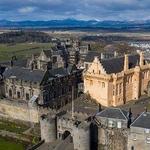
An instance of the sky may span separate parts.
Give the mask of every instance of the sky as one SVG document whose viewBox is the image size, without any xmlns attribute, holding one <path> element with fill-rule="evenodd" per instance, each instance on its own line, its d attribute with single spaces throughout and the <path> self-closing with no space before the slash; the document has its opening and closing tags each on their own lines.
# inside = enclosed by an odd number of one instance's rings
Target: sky
<svg viewBox="0 0 150 150">
<path fill-rule="evenodd" d="M 55 20 L 71 18 L 83 20 L 118 20 L 122 21 L 123 20 L 149 20 L 150 18 L 150 0 L 0 0 L 0 20 L 6 19 L 7 20 L 21 21 L 22 20 Z"/>
</svg>

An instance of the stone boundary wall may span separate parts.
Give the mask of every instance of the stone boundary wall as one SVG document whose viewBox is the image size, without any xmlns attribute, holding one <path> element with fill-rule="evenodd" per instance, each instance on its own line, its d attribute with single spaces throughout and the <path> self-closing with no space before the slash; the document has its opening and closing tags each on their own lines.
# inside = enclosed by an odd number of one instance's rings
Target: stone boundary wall
<svg viewBox="0 0 150 150">
<path fill-rule="evenodd" d="M 39 123 L 39 114 L 38 107 L 30 107 L 25 103 L 20 103 L 16 101 L 4 100 L 0 100 L 0 117 L 7 118 L 15 119 L 24 121 L 28 122 Z"/>
</svg>

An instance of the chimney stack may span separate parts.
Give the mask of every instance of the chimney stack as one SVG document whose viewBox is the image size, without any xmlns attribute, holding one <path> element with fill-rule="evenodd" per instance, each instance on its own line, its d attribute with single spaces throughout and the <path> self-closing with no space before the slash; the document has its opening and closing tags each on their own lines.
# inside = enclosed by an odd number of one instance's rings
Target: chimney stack
<svg viewBox="0 0 150 150">
<path fill-rule="evenodd" d="M 102 107 L 100 103 L 99 105 L 99 112 L 103 111 L 102 110 Z"/>
<path fill-rule="evenodd" d="M 125 54 L 124 59 L 124 71 L 127 71 L 129 68 L 129 61 L 128 54 Z"/>
<path fill-rule="evenodd" d="M 143 66 L 144 64 L 144 57 L 143 52 L 140 52 L 140 66 Z"/>
</svg>

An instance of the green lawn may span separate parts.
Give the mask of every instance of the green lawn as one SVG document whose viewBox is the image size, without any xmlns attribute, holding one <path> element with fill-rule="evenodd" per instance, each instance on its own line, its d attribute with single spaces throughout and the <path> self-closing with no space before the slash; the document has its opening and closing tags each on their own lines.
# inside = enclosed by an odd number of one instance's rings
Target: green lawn
<svg viewBox="0 0 150 150">
<path fill-rule="evenodd" d="M 40 52 L 43 49 L 48 49 L 52 46 L 51 45 L 50 43 L 19 43 L 15 44 L 0 44 L 0 61 L 3 61 L 10 60 L 11 57 L 15 55 L 19 58 L 21 58 L 30 57 L 31 55 L 31 54 Z"/>
<path fill-rule="evenodd" d="M 21 143 L 16 142 L 11 140 L 5 139 L 0 137 L 0 150 L 25 150 L 25 146 Z"/>
<path fill-rule="evenodd" d="M 20 125 L 13 122 L 9 122 L 2 120 L 0 120 L 0 130 L 11 131 L 9 132 L 19 133 L 19 134 L 23 132 L 29 128 L 30 127 L 28 127 L 24 125 Z"/>
</svg>

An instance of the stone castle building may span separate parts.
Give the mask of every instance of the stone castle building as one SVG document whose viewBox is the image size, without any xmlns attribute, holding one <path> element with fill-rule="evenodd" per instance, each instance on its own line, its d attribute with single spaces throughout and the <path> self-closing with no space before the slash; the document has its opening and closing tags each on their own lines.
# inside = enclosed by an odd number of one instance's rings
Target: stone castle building
<svg viewBox="0 0 150 150">
<path fill-rule="evenodd" d="M 80 112 L 74 112 L 74 114 L 72 117 L 72 112 L 69 111 L 65 112 L 62 111 L 55 114 L 51 114 L 43 115 L 40 120 L 41 132 L 41 138 L 45 143 L 38 148 L 37 150 L 41 150 L 47 145 L 49 145 L 48 149 L 75 150 L 96 150 L 100 149 L 119 150 L 127 150 L 128 138 L 128 132 L 130 124 L 131 113 L 128 112 L 124 110 L 117 108 L 110 108 L 103 110 L 100 112 L 96 113 L 96 115 L 89 116 L 88 114 Z M 49 148 L 51 147 L 49 146 L 55 143 L 53 148 Z M 70 140 L 69 141 L 66 145 L 66 141 Z"/>
<path fill-rule="evenodd" d="M 41 139 L 45 141 L 45 143 L 38 149 L 42 149 L 44 148 L 46 144 L 51 145 L 51 143 L 55 143 L 57 139 L 60 143 L 56 143 L 56 148 L 55 145 L 53 149 L 72 150 L 90 150 L 90 122 L 86 121 L 85 119 L 88 117 L 87 114 L 77 113 L 75 113 L 75 118 L 72 118 L 71 112 L 60 112 L 60 113 L 53 115 L 49 114 L 45 116 L 45 115 L 42 116 L 40 121 L 41 131 Z M 70 140 L 67 142 L 66 144 L 66 140 Z M 62 144 L 61 142 L 59 141 L 62 141 Z"/>
<path fill-rule="evenodd" d="M 145 60 L 142 52 L 132 55 L 126 55 L 123 57 L 119 57 L 108 59 L 99 60 L 99 58 L 95 56 L 94 60 L 87 70 L 87 71 L 84 72 L 84 92 L 87 93 L 94 99 L 99 103 L 105 106 L 116 106 L 124 104 L 131 100 L 136 100 L 142 95 L 148 92 L 148 87 L 150 79 L 150 64 Z"/>
<path fill-rule="evenodd" d="M 65 67 L 65 61 L 63 57 L 60 53 L 62 53 L 58 50 L 53 50 L 54 49 L 50 50 L 42 50 L 40 54 L 38 55 L 32 55 L 32 58 L 28 60 L 27 67 L 34 69 L 45 70 L 47 70 L 47 68 L 52 69 L 58 68 L 61 67 Z"/>
<path fill-rule="evenodd" d="M 3 95 L 8 99 L 15 100 L 20 100 L 28 102 L 33 96 L 39 97 L 38 98 L 38 104 L 44 106 L 49 106 L 53 108 L 58 108 L 68 103 L 72 98 L 72 87 L 74 87 L 74 98 L 76 98 L 78 91 L 78 85 L 82 73 L 73 66 L 71 66 L 67 68 L 59 68 L 45 71 L 39 70 L 34 70 L 26 68 L 15 67 L 11 67 L 6 69 L 3 75 L 3 83 L 4 81 L 3 87 L 4 91 Z"/>
</svg>

